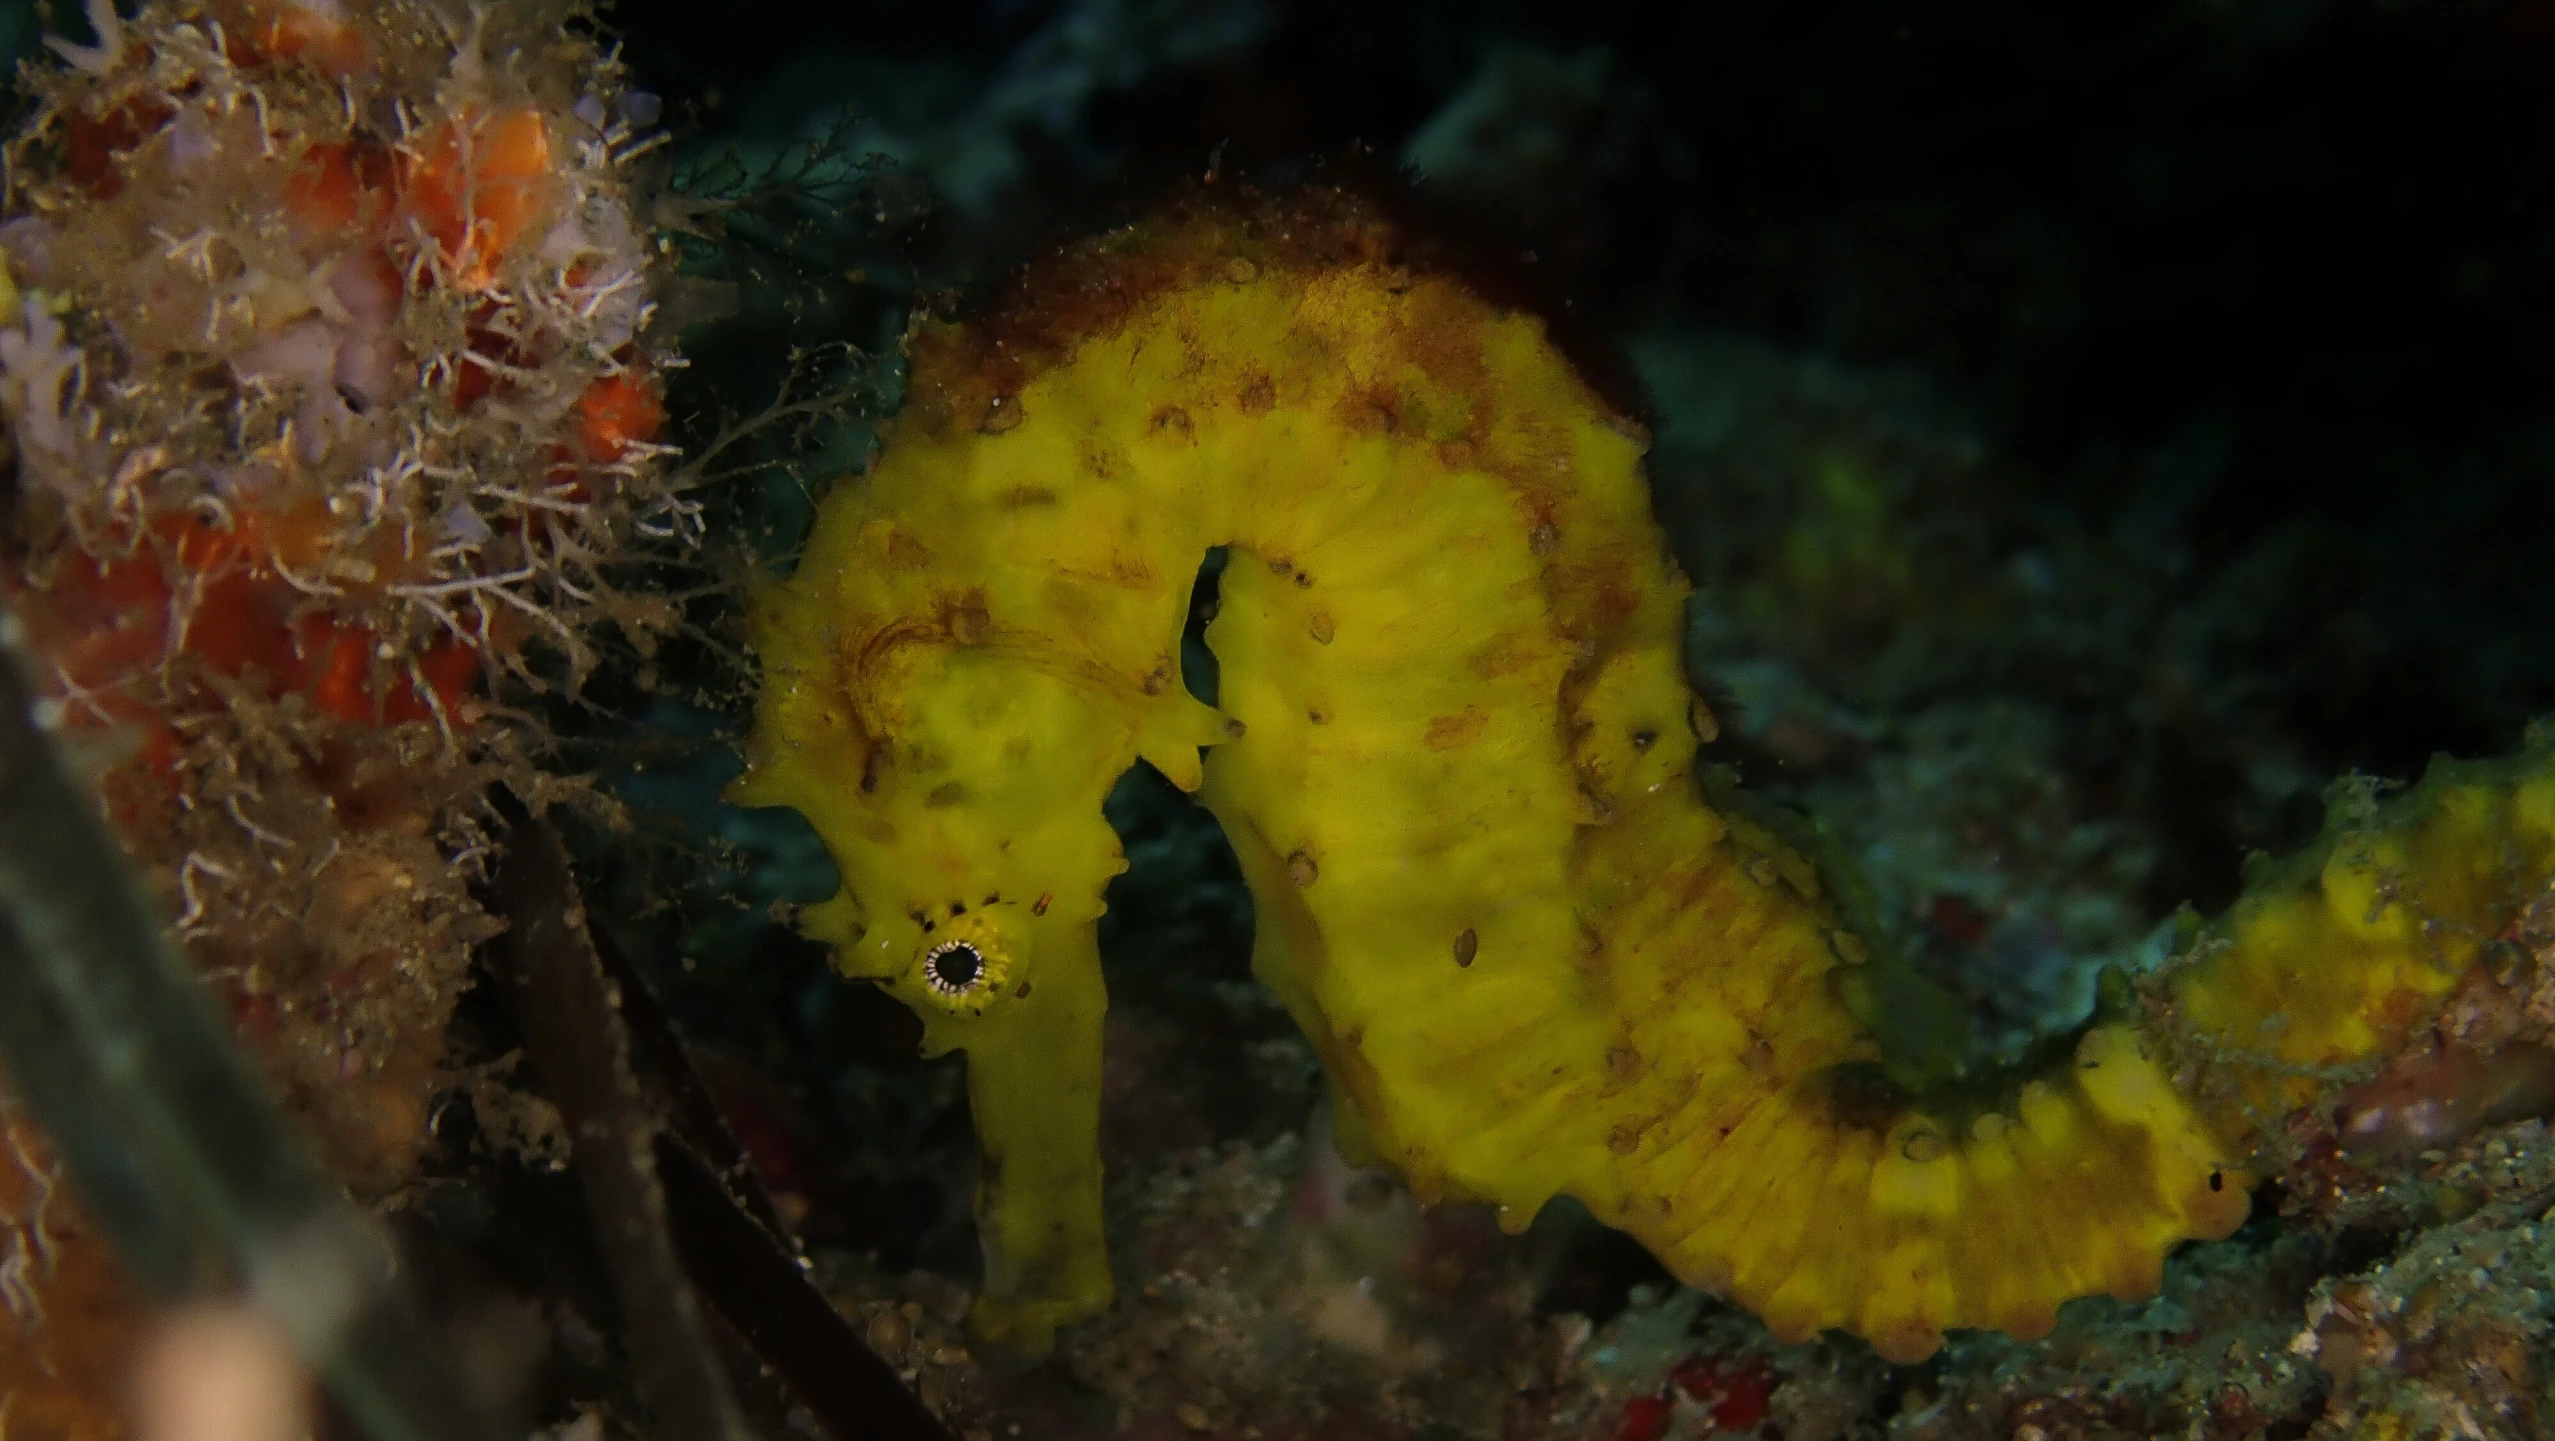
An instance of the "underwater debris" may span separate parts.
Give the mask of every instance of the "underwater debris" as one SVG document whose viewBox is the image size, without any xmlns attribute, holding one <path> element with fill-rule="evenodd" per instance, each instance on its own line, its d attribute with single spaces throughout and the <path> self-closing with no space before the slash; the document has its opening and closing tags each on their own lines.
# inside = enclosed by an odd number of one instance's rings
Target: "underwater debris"
<svg viewBox="0 0 2555 1441">
<path fill-rule="evenodd" d="M 806 1281 L 801 1258 L 675 1036 L 628 964 L 587 930 L 578 888 L 561 838 L 509 798 L 497 797 L 507 823 L 508 851 L 494 882 L 508 930 L 490 951 L 543 1086 L 568 1122 L 587 1201 L 619 1295 L 638 1394 L 661 1424 L 689 1437 L 753 1436 L 726 1353 L 742 1347 L 762 1371 L 756 1399 L 776 1388 L 829 1436 L 948 1441 L 948 1433 Z M 734 1340 L 725 1346 L 706 1324 L 714 1312 Z M 778 1430 L 771 1415 L 756 1416 L 766 1431 Z"/>
<path fill-rule="evenodd" d="M 2547 1340 L 2555 1334 L 2555 1301 L 2538 1281 L 2555 1262 L 2555 1234 L 2535 1202 L 2496 1206 L 2422 1234 L 2402 1256 L 2361 1276 L 2331 1280 L 2320 1286 L 2289 1352 L 2318 1366 L 2334 1383 L 2321 1423 L 2329 1434 L 2359 1436 L 2486 1436 L 2542 1434 L 2555 1411 L 2555 1376 L 2549 1376 Z"/>
<path fill-rule="evenodd" d="M 584 1192 L 621 1304 L 639 1397 L 661 1424 L 683 1435 L 737 1441 L 749 1434 L 668 1225 L 666 1194 L 656 1159 L 658 1131 L 634 1073 L 631 1042 L 619 1015 L 623 989 L 608 972 L 583 924 L 566 849 L 555 834 L 503 797 L 508 852 L 495 877 L 496 903 L 510 925 L 491 947 L 493 968 L 508 990 L 528 1053 L 570 1133 Z"/>
</svg>

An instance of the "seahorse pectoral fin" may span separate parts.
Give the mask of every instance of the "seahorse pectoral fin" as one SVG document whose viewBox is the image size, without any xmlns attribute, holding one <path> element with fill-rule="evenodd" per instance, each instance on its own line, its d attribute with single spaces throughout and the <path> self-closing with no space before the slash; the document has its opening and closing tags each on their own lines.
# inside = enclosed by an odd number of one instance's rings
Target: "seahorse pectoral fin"
<svg viewBox="0 0 2555 1441">
<path fill-rule="evenodd" d="M 1114 1294 L 1102 1229 L 1098 1127 L 1105 997 L 1093 925 L 1048 928 L 1039 935 L 1035 987 L 985 1018 L 966 1039 L 969 1097 L 982 1157 L 974 1207 L 985 1266 L 982 1289 L 968 1314 L 969 1331 L 980 1342 L 1033 1356 L 1051 1350 L 1057 1326 L 1106 1310 Z"/>
<path fill-rule="evenodd" d="M 1894 1082 L 1922 1095 L 1957 1082 L 1970 1058 L 1969 1007 L 1945 985 L 1923 973 L 1884 937 L 1858 931 L 1852 934 L 1869 959 L 1834 973 L 1841 1001 L 1880 1046 L 1882 1069 Z"/>
<path fill-rule="evenodd" d="M 1204 781 L 1200 749 L 1235 738 L 1238 727 L 1228 715 L 1183 693 L 1158 704 L 1145 720 L 1137 741 L 1138 756 L 1186 793 L 1195 793 Z"/>
</svg>

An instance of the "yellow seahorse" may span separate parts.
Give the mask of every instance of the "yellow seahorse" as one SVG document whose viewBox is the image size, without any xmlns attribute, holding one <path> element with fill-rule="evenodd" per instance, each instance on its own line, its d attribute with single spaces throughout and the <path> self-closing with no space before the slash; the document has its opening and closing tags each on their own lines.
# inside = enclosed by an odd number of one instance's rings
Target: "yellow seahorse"
<svg viewBox="0 0 2555 1441">
<path fill-rule="evenodd" d="M 1738 1298 L 1787 1339 L 1843 1327 L 1901 1362 L 1931 1354 L 1948 1326 L 2042 1335 L 2069 1297 L 2151 1293 L 2172 1244 L 2226 1234 L 2246 1216 L 2252 1129 L 2314 1092 L 2310 1075 L 2397 1044 L 2548 865 L 2555 795 L 2543 758 L 2444 778 L 2266 882 L 2145 1010 L 2117 1004 L 2028 1075 L 1959 1079 L 1934 1055 L 1936 1002 L 1778 823 L 1697 780 L 1697 740 L 1715 727 L 1681 669 L 1683 580 L 1648 509 L 1641 428 L 1587 385 L 1534 317 L 1490 302 L 1361 201 L 1321 188 L 1284 197 L 1199 198 L 1039 266 L 988 316 L 913 336 L 908 401 L 875 467 L 830 494 L 795 574 L 757 606 L 765 685 L 738 800 L 803 810 L 840 864 L 844 889 L 803 925 L 923 1016 L 927 1050 L 964 1049 L 981 1154 L 979 1335 L 1031 1349 L 1109 1300 L 1097 1143 L 1103 989 L 1094 933 L 1105 883 L 1125 865 L 1100 802 L 1139 758 L 1205 800 L 1238 853 L 1257 908 L 1254 968 L 1314 1041 L 1349 1145 L 1398 1169 L 1421 1198 L 1487 1201 L 1514 1227 L 1562 1193 L 1639 1239 L 1685 1281 Z M 1209 642 L 1221 665 L 1217 705 L 1193 700 L 1180 672 L 1182 625 L 1202 556 L 1230 547 Z"/>
</svg>

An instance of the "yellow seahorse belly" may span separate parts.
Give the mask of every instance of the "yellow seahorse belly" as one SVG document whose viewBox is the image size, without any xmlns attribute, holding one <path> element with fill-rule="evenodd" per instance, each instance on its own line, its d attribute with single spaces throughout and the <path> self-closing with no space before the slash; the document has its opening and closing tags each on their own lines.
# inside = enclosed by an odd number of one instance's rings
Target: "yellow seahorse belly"
<svg viewBox="0 0 2555 1441">
<path fill-rule="evenodd" d="M 928 1049 L 964 1049 L 984 1163 L 977 1204 L 988 1268 L 973 1320 L 980 1335 L 1034 1349 L 1109 1300 L 1096 1149 L 1102 986 L 1094 937 L 1104 884 L 1124 865 L 1100 802 L 1139 758 L 1204 799 L 1239 854 L 1258 912 L 1254 967 L 1314 1040 L 1349 1143 L 1398 1168 L 1422 1198 L 1484 1200 L 1518 1227 L 1560 1193 L 1638 1238 L 1686 1281 L 1737 1297 L 1787 1338 L 1843 1327 L 1900 1361 L 1932 1353 L 1948 1326 L 2044 1334 L 2069 1297 L 2150 1293 L 2174 1242 L 2226 1234 L 2246 1215 L 2248 1107 L 2287 1099 L 2261 1069 L 2188 1096 L 2167 1065 L 2191 1040 L 2114 1012 L 2033 1075 L 1947 1093 L 1877 1039 L 1871 1020 L 1911 983 L 1800 851 L 1696 781 L 1697 732 L 1712 724 L 1680 666 L 1684 582 L 1648 509 L 1641 428 L 1590 388 L 1533 317 L 1492 304 L 1353 198 L 1322 190 L 1279 200 L 1198 201 L 1051 261 L 986 318 L 917 333 L 906 408 L 875 467 L 829 495 L 797 572 L 757 608 L 766 683 L 738 799 L 805 811 L 841 866 L 844 890 L 804 925 L 923 1016 Z M 2324 884 L 2353 889 L 2353 965 L 2434 997 L 2449 983 L 2369 885 L 2381 860 L 2328 864 L 2266 921 L 2263 902 L 2180 984 L 2219 1060 L 2246 1053 L 2302 962 L 2261 962 L 2263 936 L 2309 945 Z M 2505 777 L 2489 840 L 2527 853 L 2451 898 L 2476 925 L 2545 862 L 2551 807 L 2519 805 Z M 1179 671 L 1182 624 L 1201 557 L 1231 550 L 1209 642 L 1221 665 L 1217 707 L 1193 700 Z M 2320 1026 L 2314 1065 L 2384 1042 Z"/>
</svg>

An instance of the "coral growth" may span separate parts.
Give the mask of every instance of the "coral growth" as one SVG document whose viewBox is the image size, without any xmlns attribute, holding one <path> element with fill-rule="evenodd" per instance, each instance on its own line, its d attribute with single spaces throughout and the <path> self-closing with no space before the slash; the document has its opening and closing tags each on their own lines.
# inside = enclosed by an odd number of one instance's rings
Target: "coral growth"
<svg viewBox="0 0 2555 1441">
<path fill-rule="evenodd" d="M 2326 1435 L 2361 1437 L 2537 1435 L 2555 1418 L 2555 1370 L 2549 1367 L 2547 1343 L 2555 1334 L 2555 1302 L 2538 1281 L 2555 1265 L 2555 1238 L 2536 1207 L 2503 1205 L 2427 1233 L 2402 1256 L 2362 1277 L 2335 1280 L 2320 1287 L 2290 1351 L 2318 1366 L 2333 1383 L 2324 1418 Z"/>
<path fill-rule="evenodd" d="M 574 681 L 594 663 L 597 621 L 644 639 L 666 621 L 665 601 L 615 591 L 606 567 L 683 539 L 691 509 L 659 463 L 667 342 L 649 328 L 665 262 L 647 215 L 653 101 L 630 92 L 582 6 L 183 0 L 123 16 L 93 2 L 94 45 L 54 44 L 66 64 L 21 75 L 33 110 L 9 148 L 8 216 L 0 225 L 0 396 L 16 483 L 7 526 L 6 598 L 31 635 L 51 725 L 97 775 L 111 812 L 241 1035 L 359 1197 L 386 1198 L 410 1175 L 441 1075 L 442 1029 L 486 919 L 466 888 L 484 841 L 475 798 L 501 772 L 535 787 L 537 743 L 504 693 Z M 104 1434 L 111 1389 L 88 1384 L 121 1335 L 123 1311 L 62 1289 L 105 1265 L 87 1234 L 51 1249 L 0 1325 L 0 1403 L 60 1434 Z M 14 1207 L 22 1236 L 62 1235 Z"/>
</svg>

